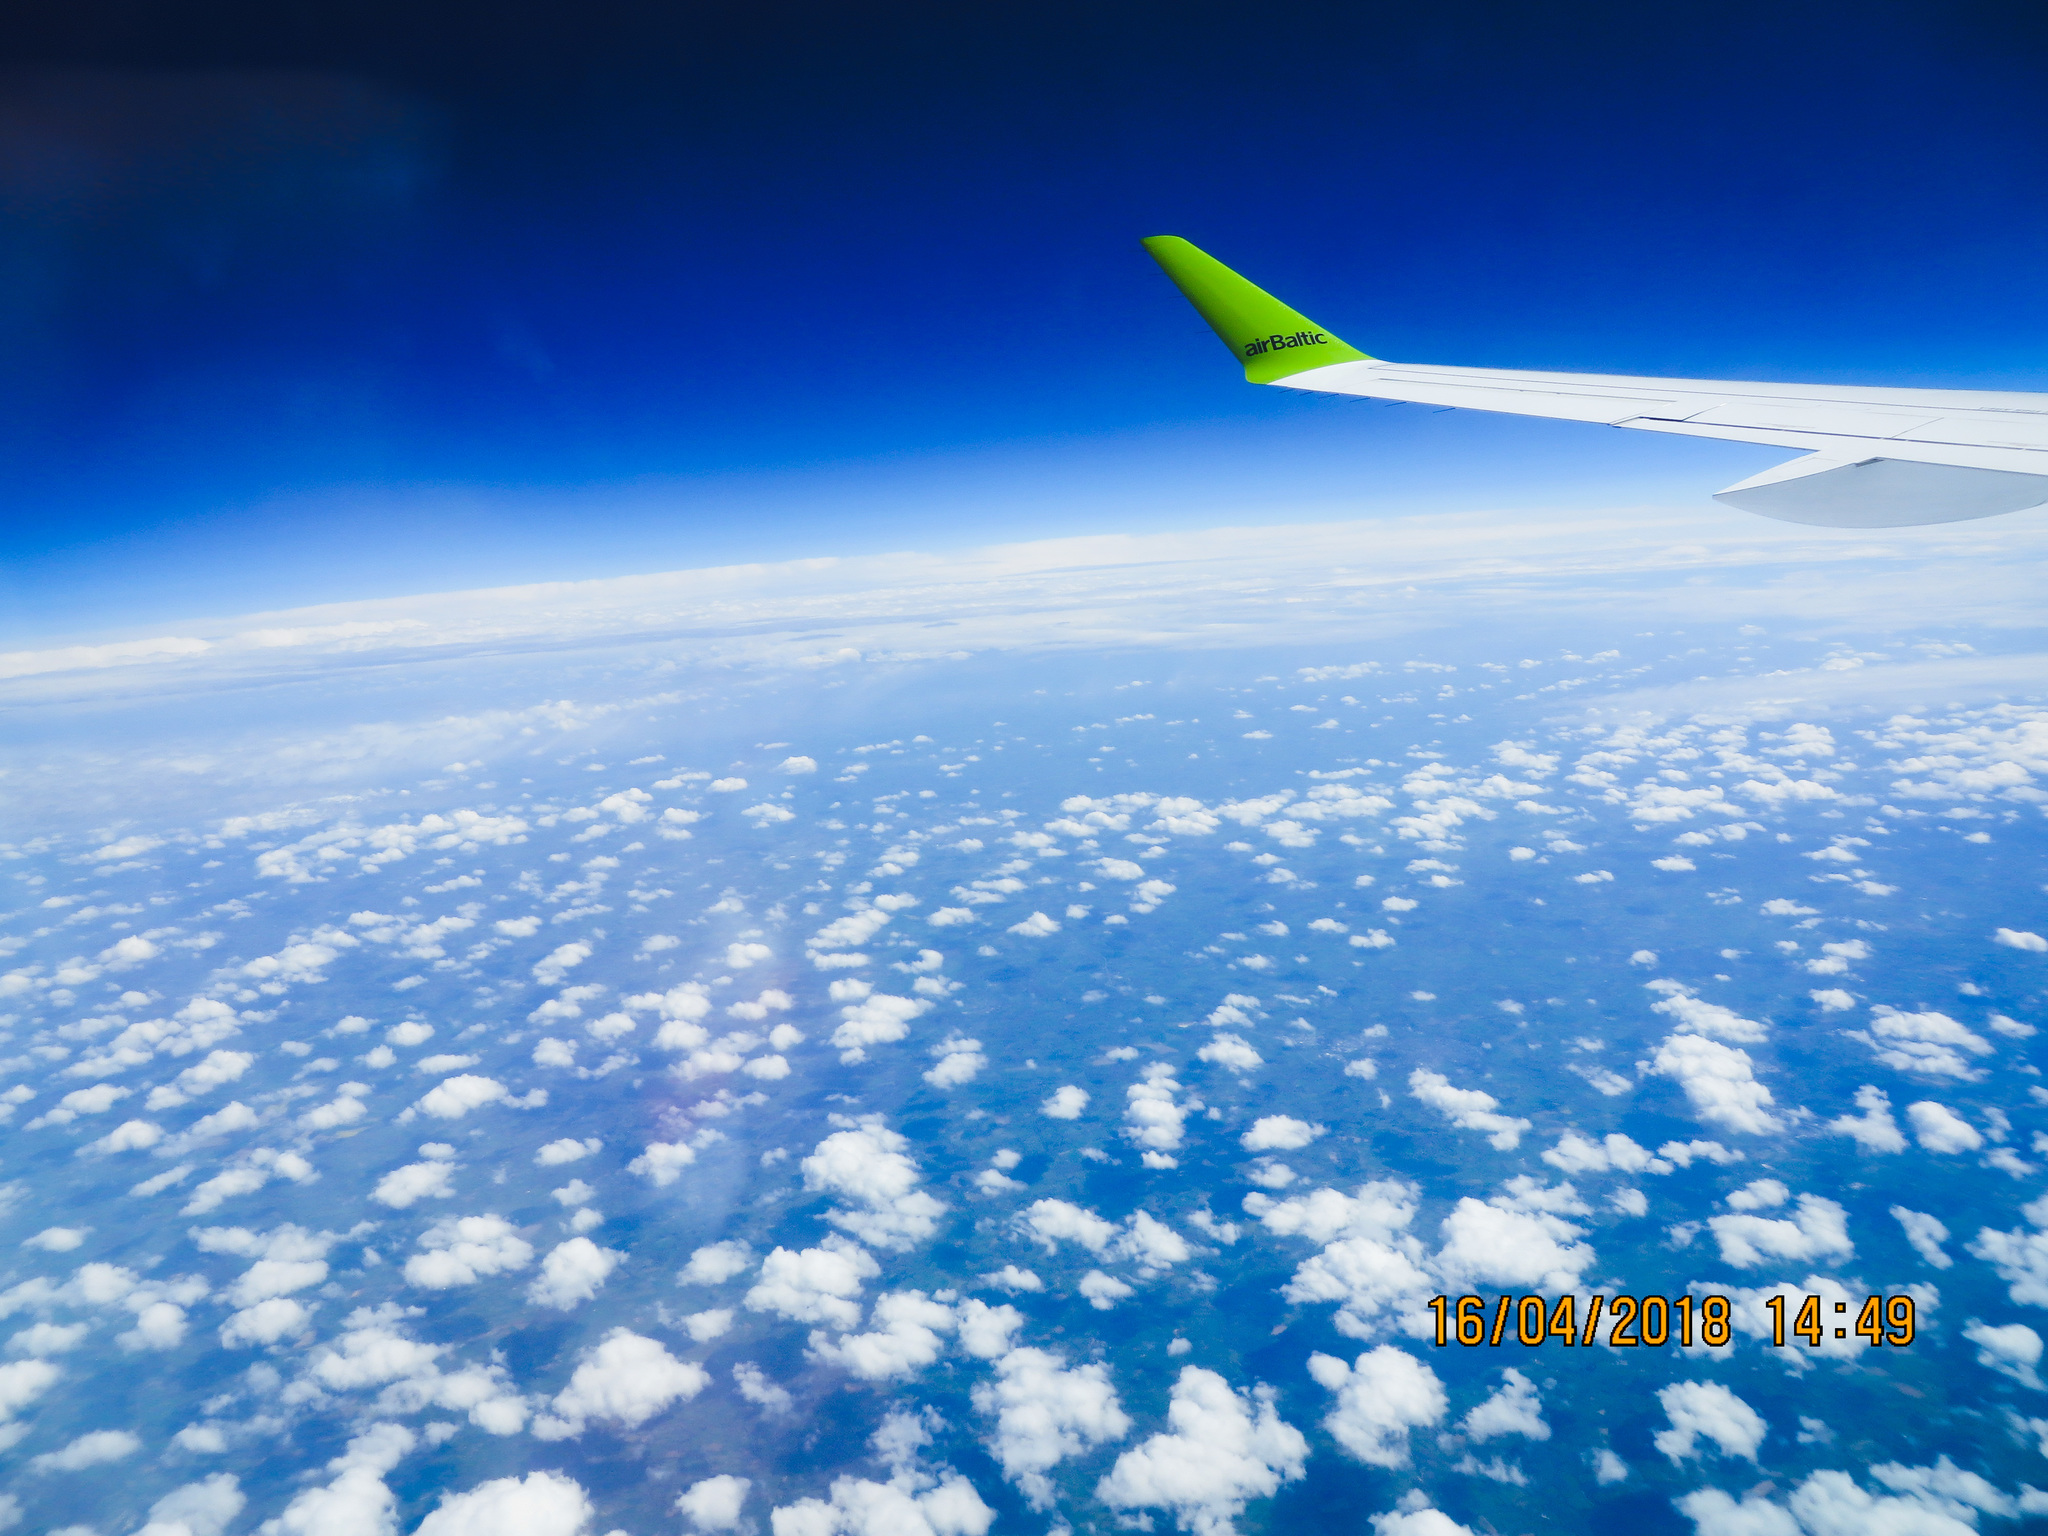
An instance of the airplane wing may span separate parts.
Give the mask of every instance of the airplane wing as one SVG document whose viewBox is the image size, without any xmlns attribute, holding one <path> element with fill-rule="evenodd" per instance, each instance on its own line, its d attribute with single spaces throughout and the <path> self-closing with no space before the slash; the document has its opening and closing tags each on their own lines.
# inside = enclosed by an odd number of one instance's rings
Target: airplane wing
<svg viewBox="0 0 2048 1536">
<path fill-rule="evenodd" d="M 1975 519 L 2048 504 L 2048 394 L 1721 381 L 1497 370 L 1390 362 L 1351 347 L 1177 236 L 1156 236 L 1142 243 L 1244 365 L 1247 381 L 1315 392 L 1589 422 L 1633 429 L 1747 442 L 1796 450 L 1801 455 L 1716 493 L 1716 499 L 1750 512 L 1790 522 L 1845 528 L 1896 527 Z"/>
</svg>

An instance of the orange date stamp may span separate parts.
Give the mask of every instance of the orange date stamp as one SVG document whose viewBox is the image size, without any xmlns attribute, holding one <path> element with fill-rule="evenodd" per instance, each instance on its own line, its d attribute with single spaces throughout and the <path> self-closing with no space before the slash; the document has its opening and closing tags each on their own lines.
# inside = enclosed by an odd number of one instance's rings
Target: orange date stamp
<svg viewBox="0 0 2048 1536">
<path fill-rule="evenodd" d="M 1585 1346 L 1603 1342 L 1609 1348 L 1723 1346 L 1731 1342 L 1735 1324 L 1735 1304 L 1724 1294 L 1674 1296 L 1595 1293 L 1583 1299 L 1585 1316 L 1580 1318 L 1581 1297 L 1568 1293 L 1553 1300 L 1533 1294 L 1499 1296 L 1490 1304 L 1481 1295 L 1435 1296 L 1427 1304 L 1434 1315 L 1436 1347 Z M 1829 1339 L 1860 1338 L 1872 1346 L 1909 1347 L 1917 1336 L 1916 1304 L 1912 1295 L 1867 1296 L 1851 1321 L 1849 1303 L 1805 1294 L 1787 1322 L 1788 1298 L 1780 1293 L 1764 1301 L 1773 1347 L 1787 1347 L 1788 1335 L 1818 1349 Z"/>
</svg>

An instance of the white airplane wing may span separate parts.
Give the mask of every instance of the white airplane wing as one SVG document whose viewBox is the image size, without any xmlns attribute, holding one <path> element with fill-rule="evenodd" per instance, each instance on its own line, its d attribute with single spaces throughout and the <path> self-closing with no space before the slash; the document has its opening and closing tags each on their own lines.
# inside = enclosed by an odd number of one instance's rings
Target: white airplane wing
<svg viewBox="0 0 2048 1536">
<path fill-rule="evenodd" d="M 1833 527 L 1870 528 L 1942 523 L 1991 516 L 2048 504 L 2048 394 L 1694 380 L 1569 373 L 1543 373 L 1397 363 L 1371 357 L 1337 339 L 1183 240 L 1153 236 L 1146 246 L 1244 365 L 1249 381 L 1314 392 L 1606 424 L 1610 426 L 1747 442 L 1796 450 L 1801 455 L 1717 493 L 1716 500 L 1779 520 Z"/>
</svg>

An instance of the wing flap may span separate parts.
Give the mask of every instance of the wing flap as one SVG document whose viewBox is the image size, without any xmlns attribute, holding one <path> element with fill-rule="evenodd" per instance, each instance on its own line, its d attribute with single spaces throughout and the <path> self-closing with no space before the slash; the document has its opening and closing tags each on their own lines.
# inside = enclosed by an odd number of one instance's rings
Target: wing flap
<svg viewBox="0 0 2048 1536">
<path fill-rule="evenodd" d="M 2048 451 L 2048 416 L 2027 413 L 1986 411 L 1978 413 L 1945 416 L 1903 435 L 1915 441 L 1969 445 L 1985 445 Z"/>
<path fill-rule="evenodd" d="M 1715 494 L 1715 500 L 1773 519 L 1816 526 L 1871 529 L 1944 523 L 1994 516 L 2048 504 L 2048 474 L 2033 474 L 1877 457 L 1854 461 L 1818 452 L 1770 469 Z"/>
<path fill-rule="evenodd" d="M 1679 419 L 1695 425 L 1803 432 L 1880 439 L 1915 435 L 1915 430 L 1937 420 L 1934 412 L 1893 410 L 1820 401 L 1748 400 L 1715 405 Z"/>
</svg>

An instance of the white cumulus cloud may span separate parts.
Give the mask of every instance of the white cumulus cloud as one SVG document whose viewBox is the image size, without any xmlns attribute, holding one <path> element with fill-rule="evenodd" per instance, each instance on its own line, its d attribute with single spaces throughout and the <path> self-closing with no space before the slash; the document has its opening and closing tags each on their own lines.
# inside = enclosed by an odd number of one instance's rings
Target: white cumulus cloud
<svg viewBox="0 0 2048 1536">
<path fill-rule="evenodd" d="M 444 1496 L 440 1505 L 423 1520 L 414 1536 L 586 1536 L 595 1512 L 582 1486 L 564 1474 L 539 1471 L 524 1476 L 489 1480 L 468 1491 Z"/>
<path fill-rule="evenodd" d="M 617 1327 L 581 1359 L 567 1387 L 551 1400 L 548 1413 L 535 1420 L 533 1433 L 543 1441 L 580 1436 L 589 1421 L 598 1419 L 634 1429 L 679 1401 L 688 1402 L 708 1386 L 710 1377 L 701 1365 L 673 1358 L 660 1342 Z"/>
<path fill-rule="evenodd" d="M 1353 1458 L 1376 1467 L 1397 1468 L 1409 1464 L 1409 1431 L 1440 1423 L 1449 1405 L 1444 1387 L 1431 1368 L 1399 1348 L 1388 1345 L 1360 1354 L 1352 1364 L 1326 1354 L 1312 1353 L 1307 1364 L 1310 1374 L 1326 1390 L 1336 1394 L 1336 1401 L 1322 1423 Z"/>
<path fill-rule="evenodd" d="M 556 1246 L 543 1259 L 540 1274 L 527 1289 L 527 1298 L 534 1303 L 566 1311 L 594 1296 L 625 1255 L 616 1251 L 601 1248 L 586 1237 L 578 1236 Z"/>
<path fill-rule="evenodd" d="M 1061 1355 L 1033 1348 L 1017 1348 L 997 1360 L 993 1379 L 976 1385 L 971 1397 L 977 1411 L 996 1420 L 988 1447 L 1035 1510 L 1051 1509 L 1056 1495 L 1047 1473 L 1063 1460 L 1126 1436 L 1132 1422 L 1122 1409 L 1105 1365 L 1096 1362 L 1069 1368 Z"/>
<path fill-rule="evenodd" d="M 1768 1429 L 1761 1416 L 1728 1388 L 1716 1382 L 1677 1382 L 1663 1388 L 1656 1394 L 1672 1425 L 1652 1437 L 1657 1450 L 1675 1462 L 1701 1455 L 1700 1442 L 1705 1439 L 1722 1455 L 1756 1461 L 1756 1452 Z"/>
<path fill-rule="evenodd" d="M 1259 1387 L 1250 1395 L 1233 1390 L 1223 1377 L 1200 1367 L 1184 1367 L 1173 1386 L 1168 1411 L 1169 1429 L 1124 1452 L 1096 1488 L 1096 1496 L 1115 1510 L 1170 1510 L 1183 1526 L 1201 1536 L 1224 1536 L 1250 1500 L 1272 1496 L 1284 1482 L 1301 1478 L 1309 1448 L 1304 1435 L 1279 1417 L 1270 1389 Z"/>
</svg>

